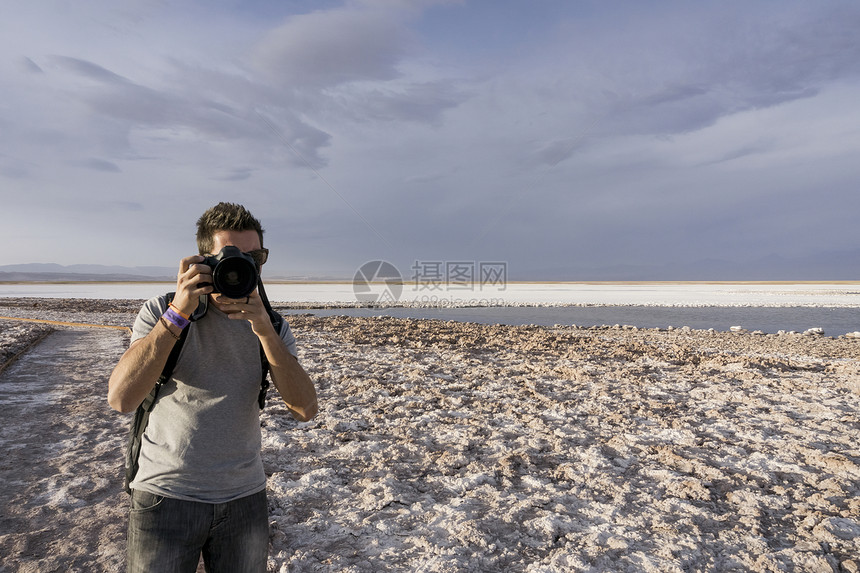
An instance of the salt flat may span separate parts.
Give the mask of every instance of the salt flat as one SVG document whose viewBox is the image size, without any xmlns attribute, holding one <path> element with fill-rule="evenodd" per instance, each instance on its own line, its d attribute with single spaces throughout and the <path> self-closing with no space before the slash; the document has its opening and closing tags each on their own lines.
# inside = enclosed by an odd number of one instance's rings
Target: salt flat
<svg viewBox="0 0 860 573">
<path fill-rule="evenodd" d="M 467 288 L 452 288 L 443 284 L 433 288 L 428 285 L 402 285 L 396 305 L 411 306 L 533 305 L 657 305 L 680 306 L 831 306 L 860 307 L 860 283 L 552 283 L 510 282 L 505 285 Z M 175 289 L 175 285 L 168 283 L 20 283 L 16 284 L 0 284 L 0 298 L 31 297 L 105 299 L 146 299 Z M 313 305 L 359 305 L 352 282 L 328 283 L 275 282 L 265 284 L 270 300 L 294 306 Z M 380 295 L 385 286 L 373 285 Z"/>
<path fill-rule="evenodd" d="M 291 316 L 303 363 L 319 387 L 321 412 L 311 423 L 295 423 L 273 395 L 261 417 L 271 519 L 270 571 L 374 572 L 379 571 L 526 571 L 860 571 L 860 414 L 860 339 L 699 331 L 482 325 L 387 318 Z M 49 400 L 29 400 L 23 410 L 14 394 L 35 365 L 26 354 L 0 376 L 10 393 L 0 399 L 3 421 L 3 515 L 0 545 L 4 571 L 68 570 L 113 571 L 123 560 L 121 457 L 128 417 L 110 412 L 104 401 L 107 375 L 128 340 L 119 330 L 63 329 L 71 344 L 48 354 L 60 372 Z M 130 323 L 136 303 L 40 301 L 34 306 L 0 307 L 0 313 L 91 323 Z"/>
</svg>

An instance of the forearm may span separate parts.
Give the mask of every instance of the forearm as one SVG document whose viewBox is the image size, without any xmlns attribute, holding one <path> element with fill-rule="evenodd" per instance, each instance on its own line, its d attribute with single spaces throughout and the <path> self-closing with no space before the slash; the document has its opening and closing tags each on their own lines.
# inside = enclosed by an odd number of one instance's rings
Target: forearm
<svg viewBox="0 0 860 573">
<path fill-rule="evenodd" d="M 152 389 L 160 376 L 169 355 L 181 332 L 179 328 L 173 325 L 167 326 L 160 320 L 148 335 L 134 342 L 121 358 L 110 376 L 108 387 L 108 403 L 114 409 L 124 413 L 133 411 L 142 402 Z"/>
<path fill-rule="evenodd" d="M 182 328 L 164 320 L 158 320 L 147 335 L 135 341 L 120 359 L 110 377 L 108 391 L 108 402 L 111 407 L 121 412 L 129 412 L 135 410 L 151 391 L 160 376 L 172 349 L 182 333 Z M 201 264 L 205 258 L 197 254 L 184 258 L 180 261 L 175 294 L 170 305 L 185 316 L 190 315 L 197 307 L 201 296 L 207 296 L 212 292 L 210 267 Z M 151 317 L 165 311 L 164 305 L 150 308 L 147 314 Z"/>
<path fill-rule="evenodd" d="M 313 383 L 308 375 L 295 357 L 291 354 L 281 338 L 273 333 L 272 335 L 260 338 L 269 364 L 272 381 L 292 414 L 298 421 L 307 421 L 315 417 L 318 411 L 317 395 Z"/>
</svg>

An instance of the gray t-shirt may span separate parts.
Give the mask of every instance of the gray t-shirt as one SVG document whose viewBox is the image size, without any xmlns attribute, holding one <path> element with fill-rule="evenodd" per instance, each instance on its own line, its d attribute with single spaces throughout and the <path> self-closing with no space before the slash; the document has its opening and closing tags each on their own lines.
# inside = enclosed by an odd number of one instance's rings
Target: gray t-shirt
<svg viewBox="0 0 860 573">
<path fill-rule="evenodd" d="M 172 376 L 161 388 L 142 440 L 138 471 L 130 488 L 177 499 L 213 503 L 223 503 L 262 491 L 267 484 L 261 458 L 261 437 L 258 399 L 262 374 L 259 342 L 248 321 L 231 319 L 211 304 L 205 316 L 188 326 L 189 331 Z M 167 308 L 166 297 L 151 298 L 140 311 L 133 328 L 132 342 L 147 335 Z M 295 338 L 285 320 L 280 334 L 292 354 L 296 355 Z"/>
</svg>

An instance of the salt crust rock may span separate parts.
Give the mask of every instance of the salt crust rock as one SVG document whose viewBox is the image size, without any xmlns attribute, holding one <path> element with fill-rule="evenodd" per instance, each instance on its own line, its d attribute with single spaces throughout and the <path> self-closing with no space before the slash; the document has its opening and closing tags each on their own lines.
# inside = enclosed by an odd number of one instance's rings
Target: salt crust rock
<svg viewBox="0 0 860 573">
<path fill-rule="evenodd" d="M 299 341 L 300 359 L 319 387 L 321 413 L 310 423 L 295 423 L 273 393 L 262 417 L 264 466 L 268 476 L 271 534 L 270 571 L 525 571 L 821 571 L 856 570 L 860 508 L 860 451 L 857 442 L 860 355 L 855 339 L 814 336 L 754 336 L 744 333 L 485 326 L 412 320 L 289 317 Z M 45 481 L 42 519 L 77 506 L 94 486 L 85 479 Z M 113 439 L 88 441 L 100 462 L 115 465 L 123 438 L 117 431 Z M 128 325 L 131 317 L 103 313 L 104 308 L 80 310 L 80 322 L 113 321 Z M 0 536 L 0 555 L 20 555 L 20 536 Z M 116 524 L 116 533 L 99 537 L 102 552 L 115 552 L 123 537 Z M 56 551 L 74 552 L 73 544 L 51 544 L 49 563 L 73 562 Z M 72 309 L 51 307 L 54 321 L 75 319 Z M 81 556 L 95 554 L 83 543 Z"/>
<path fill-rule="evenodd" d="M 831 517 L 824 520 L 813 529 L 813 534 L 819 539 L 823 541 L 832 542 L 839 540 L 853 540 L 860 539 L 860 521 L 853 519 L 835 517 Z"/>
<path fill-rule="evenodd" d="M 289 541 L 273 558 L 283 571 L 310 568 L 324 560 L 327 570 L 370 571 L 363 562 L 385 570 L 460 571 L 589 571 L 776 570 L 815 571 L 838 566 L 860 549 L 845 522 L 860 510 L 856 442 L 849 437 L 858 420 L 853 385 L 860 377 L 857 347 L 849 340 L 694 331 L 505 327 L 436 322 L 303 317 L 292 323 L 301 340 L 302 361 L 321 386 L 322 413 L 318 419 L 301 429 L 272 411 L 266 421 L 265 453 L 276 493 L 270 502 L 283 510 L 277 527 Z M 334 469 L 325 490 L 302 484 L 299 475 L 320 468 Z M 280 489 L 283 478 L 293 485 L 290 491 Z"/>
<path fill-rule="evenodd" d="M 0 322 L 0 370 L 5 363 L 18 355 L 47 334 L 53 330 L 48 326 L 43 324 L 6 321 Z"/>
</svg>

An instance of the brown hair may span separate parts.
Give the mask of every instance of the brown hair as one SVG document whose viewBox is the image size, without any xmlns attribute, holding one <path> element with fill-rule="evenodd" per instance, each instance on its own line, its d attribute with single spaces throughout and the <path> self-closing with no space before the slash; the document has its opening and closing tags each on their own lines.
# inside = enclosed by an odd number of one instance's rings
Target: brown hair
<svg viewBox="0 0 860 573">
<path fill-rule="evenodd" d="M 232 203 L 222 202 L 207 210 L 197 221 L 197 232 L 196 236 L 199 254 L 209 254 L 214 245 L 214 234 L 220 231 L 240 231 L 253 230 L 258 233 L 261 247 L 263 246 L 263 230 L 260 221 L 241 205 Z"/>
</svg>

